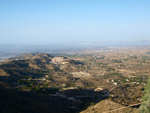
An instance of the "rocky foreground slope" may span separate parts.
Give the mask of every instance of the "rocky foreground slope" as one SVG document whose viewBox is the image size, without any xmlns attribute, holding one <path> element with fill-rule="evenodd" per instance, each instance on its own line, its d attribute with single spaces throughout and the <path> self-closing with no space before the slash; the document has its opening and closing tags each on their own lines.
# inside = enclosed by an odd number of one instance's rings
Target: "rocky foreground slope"
<svg viewBox="0 0 150 113">
<path fill-rule="evenodd" d="M 115 102 L 110 100 L 111 99 L 105 99 L 107 100 L 103 100 L 95 105 L 89 107 L 85 110 L 79 113 L 138 113 L 139 112 L 137 108 L 127 107 L 124 106 Z"/>
</svg>

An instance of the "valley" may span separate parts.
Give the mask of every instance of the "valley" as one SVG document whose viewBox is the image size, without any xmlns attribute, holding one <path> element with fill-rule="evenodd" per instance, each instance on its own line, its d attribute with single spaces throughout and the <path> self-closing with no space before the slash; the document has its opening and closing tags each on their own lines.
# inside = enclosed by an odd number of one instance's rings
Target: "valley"
<svg viewBox="0 0 150 113">
<path fill-rule="evenodd" d="M 120 106 L 128 106 L 134 104 L 140 103 L 143 95 L 144 88 L 146 85 L 150 72 L 150 47 L 111 47 L 109 48 L 102 48 L 86 49 L 78 51 L 64 51 L 64 53 L 51 53 L 47 51 L 46 53 L 30 53 L 24 54 L 7 59 L 1 61 L 0 70 L 0 81 L 1 87 L 4 92 L 10 92 L 5 90 L 11 89 L 14 94 L 16 90 L 16 94 L 20 96 L 25 95 L 29 95 L 28 97 L 24 97 L 22 99 L 32 97 L 29 99 L 34 99 L 36 101 L 44 102 L 44 104 L 47 104 L 46 98 L 56 98 L 54 101 L 59 105 L 53 105 L 57 108 L 50 108 L 52 109 L 61 108 L 65 112 L 87 112 L 87 109 L 89 113 L 96 111 L 97 108 L 99 112 L 104 112 L 118 108 L 113 105 Z M 108 109 L 98 109 L 97 107 L 103 104 L 107 104 L 107 101 L 111 103 Z M 126 108 L 125 107 L 126 111 L 134 112 L 134 113 L 138 112 L 138 106 L 133 108 L 132 107 Z M 32 95 L 36 95 L 40 98 L 33 98 Z M 66 108 L 63 107 L 64 100 L 66 103 Z M 51 111 L 55 113 L 57 111 L 53 110 Z M 48 103 L 52 105 L 54 104 Z"/>
</svg>

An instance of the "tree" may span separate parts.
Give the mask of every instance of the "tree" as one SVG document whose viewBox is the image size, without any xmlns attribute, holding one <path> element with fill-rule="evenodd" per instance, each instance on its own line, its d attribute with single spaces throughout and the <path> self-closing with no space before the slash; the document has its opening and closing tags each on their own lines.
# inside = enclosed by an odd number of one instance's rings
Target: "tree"
<svg viewBox="0 0 150 113">
<path fill-rule="evenodd" d="M 71 87 L 74 87 L 74 84 L 71 84 Z"/>
<path fill-rule="evenodd" d="M 150 113 L 150 77 L 149 79 L 146 86 L 145 85 L 144 96 L 142 98 L 142 102 L 143 102 L 139 108 L 140 112 L 141 113 Z M 146 102 L 147 101 L 149 102 Z"/>
</svg>

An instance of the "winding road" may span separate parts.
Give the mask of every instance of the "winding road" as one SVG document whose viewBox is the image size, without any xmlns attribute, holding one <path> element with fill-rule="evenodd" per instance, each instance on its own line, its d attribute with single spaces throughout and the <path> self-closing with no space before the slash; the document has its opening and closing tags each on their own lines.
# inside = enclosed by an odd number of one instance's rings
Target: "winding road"
<svg viewBox="0 0 150 113">
<path fill-rule="evenodd" d="M 91 67 L 95 66 L 94 65 L 93 61 L 92 64 L 89 68 L 85 70 L 85 74 Z"/>
</svg>

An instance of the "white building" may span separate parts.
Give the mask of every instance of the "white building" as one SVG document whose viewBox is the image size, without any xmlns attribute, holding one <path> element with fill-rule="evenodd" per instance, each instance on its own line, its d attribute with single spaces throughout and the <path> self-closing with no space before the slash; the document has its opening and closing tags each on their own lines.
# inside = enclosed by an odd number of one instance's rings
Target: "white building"
<svg viewBox="0 0 150 113">
<path fill-rule="evenodd" d="M 113 83 L 113 85 L 118 85 L 118 83 Z"/>
</svg>

